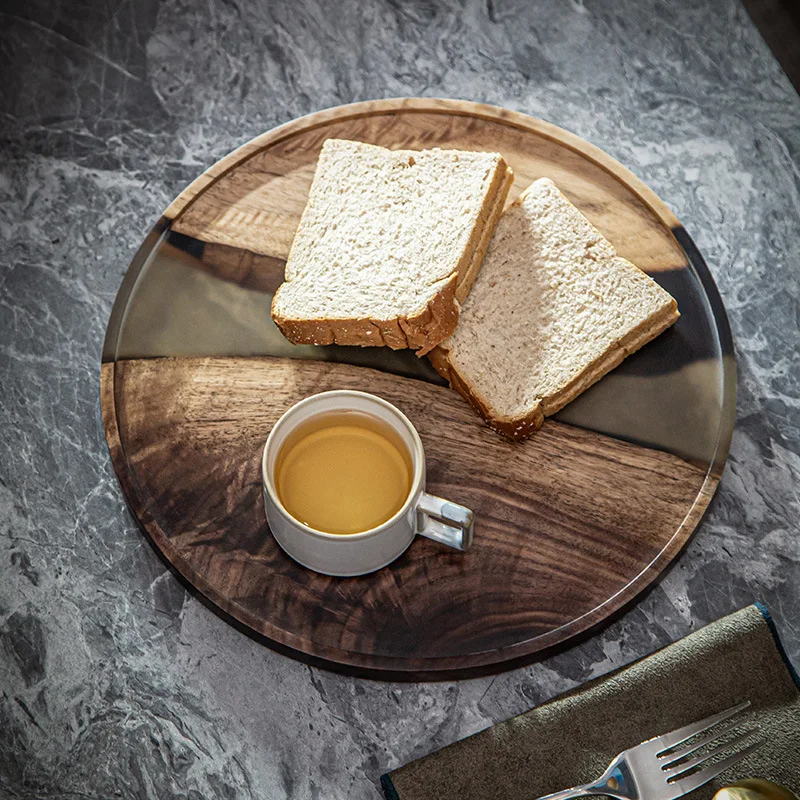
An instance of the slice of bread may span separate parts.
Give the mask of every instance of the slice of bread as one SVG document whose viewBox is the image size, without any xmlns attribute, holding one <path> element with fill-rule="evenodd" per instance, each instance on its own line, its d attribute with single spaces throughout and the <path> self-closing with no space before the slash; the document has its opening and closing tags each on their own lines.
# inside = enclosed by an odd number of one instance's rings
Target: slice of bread
<svg viewBox="0 0 800 800">
<path fill-rule="evenodd" d="M 271 315 L 288 340 L 302 344 L 387 345 L 393 349 L 414 348 L 422 355 L 449 336 L 456 327 L 460 307 L 474 281 L 513 180 L 513 173 L 499 154 L 450 150 L 392 150 L 359 142 L 330 139 L 323 144 L 309 197 L 291 248 L 285 270 L 285 280 L 274 296 Z"/>
<path fill-rule="evenodd" d="M 679 315 L 675 300 L 651 278 L 620 255 L 548 178 L 532 183 L 501 217 L 479 276 L 464 305 L 455 334 L 429 354 L 434 367 L 475 407 L 493 429 L 512 439 L 522 440 L 541 427 L 544 417 L 555 413 L 626 358 L 675 322 Z"/>
</svg>

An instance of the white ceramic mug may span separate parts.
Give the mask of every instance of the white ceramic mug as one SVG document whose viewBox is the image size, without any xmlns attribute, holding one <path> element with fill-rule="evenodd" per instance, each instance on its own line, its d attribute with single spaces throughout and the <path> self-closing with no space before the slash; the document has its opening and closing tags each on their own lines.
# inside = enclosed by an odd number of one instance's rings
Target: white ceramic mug
<svg viewBox="0 0 800 800">
<path fill-rule="evenodd" d="M 313 395 L 299 402 L 283 414 L 269 434 L 262 457 L 263 494 L 267 519 L 274 537 L 285 552 L 301 564 L 320 573 L 336 576 L 354 576 L 368 573 L 386 566 L 402 554 L 418 534 L 459 550 L 465 551 L 472 543 L 473 517 L 470 509 L 428 494 L 424 491 L 426 470 L 424 450 L 418 433 L 406 416 L 396 407 L 379 397 L 359 391 L 337 390 Z M 276 457 L 287 436 L 299 425 L 320 414 L 333 411 L 358 411 L 372 416 L 389 424 L 401 437 L 411 455 L 413 474 L 411 490 L 402 508 L 391 518 L 376 528 L 353 534 L 331 534 L 315 530 L 292 517 L 283 506 L 277 494 L 274 479 Z"/>
</svg>

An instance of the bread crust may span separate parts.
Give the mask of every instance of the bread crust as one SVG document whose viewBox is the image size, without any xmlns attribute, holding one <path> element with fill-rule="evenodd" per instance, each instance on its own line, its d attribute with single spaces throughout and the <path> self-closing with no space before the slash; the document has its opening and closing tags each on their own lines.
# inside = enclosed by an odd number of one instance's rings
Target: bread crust
<svg viewBox="0 0 800 800">
<path fill-rule="evenodd" d="M 411 317 L 402 317 L 389 320 L 368 319 L 289 319 L 273 313 L 273 319 L 285 337 L 290 341 L 297 344 L 328 345 L 387 346 L 393 349 L 411 348 L 420 350 L 418 355 L 426 354 L 434 345 L 429 342 L 439 343 L 451 335 L 457 324 L 460 307 L 455 299 L 457 274 L 452 274 L 442 289 L 435 295 L 419 313 Z"/>
<path fill-rule="evenodd" d="M 440 375 L 447 380 L 451 388 L 463 396 L 485 421 L 488 426 L 504 437 L 513 441 L 521 441 L 528 437 L 540 428 L 544 420 L 544 415 L 541 402 L 537 403 L 527 414 L 515 418 L 503 417 L 494 413 L 489 403 L 484 399 L 466 383 L 452 366 L 446 349 L 439 346 L 428 354 L 429 360 Z"/>
<path fill-rule="evenodd" d="M 279 289 L 273 298 L 271 310 L 272 318 L 284 336 L 295 344 L 370 346 L 387 346 L 393 349 L 415 349 L 420 358 L 454 333 L 458 320 L 461 302 L 466 298 L 478 273 L 496 225 L 500 218 L 513 180 L 513 172 L 502 157 L 497 162 L 494 175 L 468 243 L 455 269 L 443 286 L 419 312 L 414 315 L 385 320 L 370 318 L 336 319 L 332 318 L 310 319 L 283 317 L 275 308 Z"/>
<path fill-rule="evenodd" d="M 460 304 L 466 299 L 478 274 L 496 226 L 503 213 L 508 194 L 514 179 L 513 170 L 501 159 L 480 213 L 478 223 L 474 228 L 467 248 L 456 270 L 459 276 L 456 291 L 456 298 Z"/>
<path fill-rule="evenodd" d="M 551 416 L 557 412 L 622 362 L 628 356 L 655 338 L 676 322 L 680 315 L 675 299 L 671 297 L 671 303 L 649 317 L 633 329 L 556 393 L 543 400 L 545 416 Z"/>
<path fill-rule="evenodd" d="M 545 417 L 553 415 L 621 363 L 626 357 L 639 349 L 676 322 L 680 315 L 673 297 L 672 302 L 643 321 L 576 376 L 556 393 L 541 400 L 527 413 L 513 418 L 496 415 L 488 402 L 482 398 L 461 377 L 450 361 L 447 347 L 438 346 L 428 356 L 438 373 L 447 380 L 451 388 L 460 393 L 484 419 L 489 427 L 511 440 L 521 441 L 529 437 L 541 427 Z"/>
</svg>

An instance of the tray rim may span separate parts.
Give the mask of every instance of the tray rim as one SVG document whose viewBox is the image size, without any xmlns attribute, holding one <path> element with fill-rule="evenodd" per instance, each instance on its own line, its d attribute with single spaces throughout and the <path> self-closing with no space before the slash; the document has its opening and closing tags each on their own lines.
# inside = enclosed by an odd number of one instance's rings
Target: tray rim
<svg viewBox="0 0 800 800">
<path fill-rule="evenodd" d="M 193 594 L 235 628 L 278 651 L 320 667 L 380 679 L 406 680 L 463 678 L 503 671 L 532 661 L 557 647 L 569 645 L 577 636 L 582 638 L 624 611 L 673 563 L 699 525 L 717 489 L 729 451 L 735 421 L 737 385 L 735 350 L 728 318 L 715 281 L 692 238 L 665 203 L 640 178 L 595 145 L 558 126 L 516 111 L 472 101 L 438 98 L 397 98 L 365 101 L 328 108 L 289 121 L 259 135 L 227 154 L 194 179 L 170 204 L 147 235 L 129 265 L 111 309 L 102 351 L 100 378 L 100 402 L 106 440 L 114 470 L 131 514 L 163 561 Z M 719 342 L 722 376 L 720 421 L 714 454 L 698 493 L 684 520 L 655 558 L 615 594 L 580 617 L 540 635 L 504 648 L 461 656 L 406 659 L 353 652 L 316 644 L 312 653 L 302 645 L 307 641 L 285 630 L 269 626 L 270 634 L 263 630 L 265 622 L 220 594 L 189 566 L 139 500 L 135 479 L 128 469 L 118 425 L 114 392 L 115 351 L 122 320 L 131 294 L 155 244 L 201 193 L 238 165 L 285 138 L 338 121 L 369 116 L 405 113 L 430 113 L 474 117 L 533 132 L 570 149 L 605 170 L 632 190 L 671 233 L 702 288 Z"/>
</svg>

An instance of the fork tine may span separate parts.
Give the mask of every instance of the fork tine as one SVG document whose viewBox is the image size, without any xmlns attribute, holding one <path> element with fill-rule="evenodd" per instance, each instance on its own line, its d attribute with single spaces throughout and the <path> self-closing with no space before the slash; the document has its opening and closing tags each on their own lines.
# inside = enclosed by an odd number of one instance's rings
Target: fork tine
<svg viewBox="0 0 800 800">
<path fill-rule="evenodd" d="M 763 740 L 757 740 L 742 750 L 704 769 L 684 778 L 670 779 L 670 784 L 677 787 L 684 794 L 697 789 L 718 776 L 729 768 L 737 764 L 763 744 Z"/>
<path fill-rule="evenodd" d="M 727 724 L 720 726 L 711 732 L 704 736 L 700 737 L 699 741 L 694 742 L 684 747 L 678 745 L 672 748 L 670 752 L 658 757 L 669 765 L 680 759 L 688 756 L 700 749 L 713 743 L 718 739 L 728 734 L 741 725 L 741 720 L 733 720 Z"/>
<path fill-rule="evenodd" d="M 739 713 L 750 705 L 749 700 L 699 721 L 658 737 L 657 740 L 661 748 L 659 755 L 681 744 L 694 736 L 707 730 L 713 726 Z"/>
<path fill-rule="evenodd" d="M 739 746 L 752 739 L 753 736 L 758 733 L 759 729 L 754 728 L 716 747 L 711 751 L 698 756 L 682 763 L 678 764 L 674 761 L 662 768 L 667 775 L 671 778 L 687 772 L 692 769 L 701 765 L 713 757 L 718 755 L 723 752 Z M 684 758 L 685 754 L 681 754 L 678 758 Z M 703 745 L 709 745 L 708 740 Z"/>
</svg>

